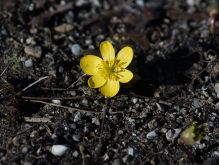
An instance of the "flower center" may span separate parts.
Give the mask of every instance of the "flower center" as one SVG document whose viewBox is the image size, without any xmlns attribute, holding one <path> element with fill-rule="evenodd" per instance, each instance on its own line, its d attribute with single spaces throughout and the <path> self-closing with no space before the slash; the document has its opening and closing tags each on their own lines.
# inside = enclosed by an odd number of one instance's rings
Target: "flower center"
<svg viewBox="0 0 219 165">
<path fill-rule="evenodd" d="M 117 60 L 105 61 L 103 59 L 102 63 L 97 66 L 98 70 L 98 74 L 102 76 L 105 80 L 110 79 L 110 80 L 119 81 L 120 77 L 124 76 L 120 74 L 120 72 L 124 72 L 126 70 L 121 66 L 126 63 L 123 63 L 125 62 L 119 63 L 121 61 Z"/>
</svg>

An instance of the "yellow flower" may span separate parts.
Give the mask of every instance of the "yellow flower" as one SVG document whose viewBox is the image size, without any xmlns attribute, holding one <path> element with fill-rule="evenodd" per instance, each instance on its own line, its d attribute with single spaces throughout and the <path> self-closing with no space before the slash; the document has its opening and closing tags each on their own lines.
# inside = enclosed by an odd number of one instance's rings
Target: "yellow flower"
<svg viewBox="0 0 219 165">
<path fill-rule="evenodd" d="M 102 94 L 110 98 L 111 97 L 115 96 L 119 91 L 120 87 L 120 83 L 126 83 L 130 81 L 133 77 L 133 76 L 132 72 L 126 69 L 125 69 L 131 62 L 133 58 L 133 51 L 131 47 L 127 46 L 126 46 L 119 51 L 116 57 L 115 56 L 115 51 L 112 45 L 109 41 L 105 41 L 100 44 L 100 52 L 102 56 L 102 58 L 98 57 L 94 55 L 87 55 L 80 59 L 80 66 L 84 73 L 85 73 L 92 76 L 88 79 L 88 84 L 90 88 L 99 88 Z"/>
</svg>

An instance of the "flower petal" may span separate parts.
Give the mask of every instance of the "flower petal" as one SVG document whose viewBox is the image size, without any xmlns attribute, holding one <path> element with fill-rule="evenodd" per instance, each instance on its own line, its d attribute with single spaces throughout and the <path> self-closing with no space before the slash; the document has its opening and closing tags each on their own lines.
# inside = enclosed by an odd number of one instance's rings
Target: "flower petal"
<svg viewBox="0 0 219 165">
<path fill-rule="evenodd" d="M 109 62 L 115 59 L 115 51 L 112 45 L 109 41 L 105 41 L 101 43 L 100 46 L 100 51 L 102 56 L 105 61 L 109 61 Z"/>
<path fill-rule="evenodd" d="M 106 80 L 102 77 L 98 75 L 93 75 L 95 76 L 91 76 L 88 80 L 88 84 L 90 88 L 98 88 L 102 86 L 106 83 Z"/>
<path fill-rule="evenodd" d="M 126 83 L 130 81 L 133 77 L 133 73 L 130 71 L 126 69 L 125 68 L 124 72 L 119 72 L 119 76 L 120 74 L 119 78 L 120 76 L 119 82 L 124 83 Z"/>
<path fill-rule="evenodd" d="M 118 81 L 109 80 L 109 78 L 106 83 L 101 87 L 100 88 L 101 93 L 106 96 L 110 98 L 115 96 L 119 91 L 120 85 Z"/>
<path fill-rule="evenodd" d="M 98 70 L 97 66 L 100 64 L 101 64 L 102 59 L 101 58 L 94 55 L 87 55 L 85 56 L 80 59 L 80 66 L 84 73 L 88 74 L 89 75 L 93 75 L 97 74 Z"/>
<path fill-rule="evenodd" d="M 133 53 L 134 55 L 132 48 L 128 46 L 127 46 L 123 48 L 119 51 L 117 57 L 116 55 L 116 60 L 120 60 L 119 61 L 118 65 L 122 63 L 125 63 L 121 65 L 121 67 L 126 68 L 131 62 L 133 58 Z"/>
</svg>

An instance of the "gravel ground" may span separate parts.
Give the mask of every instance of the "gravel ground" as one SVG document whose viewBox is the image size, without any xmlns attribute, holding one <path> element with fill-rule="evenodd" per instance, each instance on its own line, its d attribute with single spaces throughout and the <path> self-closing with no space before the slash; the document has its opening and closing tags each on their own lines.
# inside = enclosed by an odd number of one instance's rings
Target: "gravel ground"
<svg viewBox="0 0 219 165">
<path fill-rule="evenodd" d="M 218 59 L 219 47 L 218 33 L 219 21 L 215 20 L 215 30 L 210 24 L 218 14 L 208 16 L 214 1 L 193 0 L 181 1 L 125 0 L 74 0 L 16 0 L 1 0 L 0 5 L 0 118 L 0 164 L 15 165 L 63 164 L 68 165 L 157 165 L 218 164 L 219 158 L 219 118 L 219 81 L 218 77 L 219 69 Z M 142 80 L 132 83 L 132 88 L 121 88 L 119 93 L 115 97 L 107 99 L 96 89 L 90 89 L 87 84 L 88 76 L 84 76 L 79 64 L 81 57 L 88 54 L 100 55 L 99 48 L 100 43 L 106 40 L 110 41 L 117 52 L 122 48 L 127 45 L 133 48 L 135 65 Z M 183 145 L 194 155 L 190 156 L 183 149 L 180 140 L 180 133 L 192 124 L 193 120 L 206 125 L 206 134 L 192 145 Z M 105 123 L 101 126 L 104 116 L 103 111 L 106 110 Z"/>
</svg>

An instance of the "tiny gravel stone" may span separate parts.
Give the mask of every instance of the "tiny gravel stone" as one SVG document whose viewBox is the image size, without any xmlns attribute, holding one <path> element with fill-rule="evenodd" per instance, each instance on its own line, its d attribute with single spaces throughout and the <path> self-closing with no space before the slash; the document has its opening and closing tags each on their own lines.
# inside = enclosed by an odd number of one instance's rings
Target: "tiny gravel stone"
<svg viewBox="0 0 219 165">
<path fill-rule="evenodd" d="M 26 44 L 33 44 L 34 40 L 34 38 L 32 37 L 30 37 L 26 39 Z"/>
<path fill-rule="evenodd" d="M 26 59 L 26 57 L 21 57 L 20 60 L 22 62 L 24 62 Z"/>
<path fill-rule="evenodd" d="M 201 107 L 197 99 L 193 99 L 193 104 L 195 108 L 200 108 Z"/>
<path fill-rule="evenodd" d="M 33 60 L 31 59 L 26 60 L 24 63 L 26 68 L 27 67 L 28 69 L 28 67 L 32 67 L 33 65 Z"/>
<path fill-rule="evenodd" d="M 25 47 L 24 51 L 25 51 L 26 54 L 33 56 L 37 58 L 41 58 L 42 54 L 42 48 L 40 46 L 32 45 L 30 46 Z"/>
<path fill-rule="evenodd" d="M 73 12 L 72 11 L 68 11 L 66 15 L 65 16 L 66 21 L 68 24 L 72 24 L 74 22 L 74 18 L 75 16 Z"/>
<path fill-rule="evenodd" d="M 181 129 L 170 129 L 166 134 L 166 139 L 169 141 L 174 141 L 177 136 L 178 136 L 181 131 Z"/>
<path fill-rule="evenodd" d="M 74 123 L 70 125 L 72 129 L 76 129 L 76 124 Z"/>
<path fill-rule="evenodd" d="M 86 106 L 88 105 L 88 100 L 87 99 L 83 99 L 82 102 L 83 105 Z"/>
<path fill-rule="evenodd" d="M 64 23 L 54 28 L 55 31 L 61 33 L 69 32 L 73 30 L 74 28 L 74 26 L 70 24 L 68 24 Z"/>
<path fill-rule="evenodd" d="M 74 44 L 73 46 L 72 44 L 71 50 L 73 54 L 77 56 L 81 54 L 82 50 L 81 46 L 78 44 Z"/>
<path fill-rule="evenodd" d="M 51 153 L 56 156 L 60 156 L 64 155 L 68 148 L 69 147 L 67 147 L 63 145 L 53 145 L 51 149 Z"/>
<path fill-rule="evenodd" d="M 127 149 L 129 155 L 133 156 L 134 154 L 134 149 L 130 147 Z"/>
<path fill-rule="evenodd" d="M 95 117 L 96 118 L 92 118 L 92 123 L 97 124 L 95 125 L 100 125 L 100 123 L 99 119 Z"/>
<path fill-rule="evenodd" d="M 74 141 L 80 142 L 79 141 L 81 140 L 82 136 L 81 135 L 77 135 L 75 133 L 72 137 Z"/>
<path fill-rule="evenodd" d="M 131 155 L 127 155 L 123 157 L 122 160 L 125 164 L 129 163 L 132 157 Z"/>
<path fill-rule="evenodd" d="M 32 163 L 30 162 L 24 162 L 23 165 L 32 165 Z"/>
<path fill-rule="evenodd" d="M 81 115 L 82 114 L 78 113 L 74 116 L 74 122 L 80 121 L 81 119 Z"/>
<path fill-rule="evenodd" d="M 157 123 L 156 119 L 151 120 L 149 123 L 148 121 L 148 126 L 150 130 L 155 129 L 157 127 Z"/>
<path fill-rule="evenodd" d="M 122 160 L 118 158 L 114 160 L 112 164 L 113 165 L 122 165 Z"/>
<path fill-rule="evenodd" d="M 135 105 L 136 104 L 138 100 L 137 98 L 133 98 L 132 101 Z"/>
<path fill-rule="evenodd" d="M 21 152 L 25 154 L 26 153 L 28 152 L 28 148 L 26 147 L 24 147 Z"/>
<path fill-rule="evenodd" d="M 74 156 L 72 157 L 78 157 L 79 153 L 78 151 L 74 151 L 72 155 Z"/>
<path fill-rule="evenodd" d="M 64 68 L 61 66 L 60 65 L 58 70 L 60 74 L 61 73 L 64 71 Z"/>
<path fill-rule="evenodd" d="M 145 136 L 149 139 L 152 139 L 158 136 L 158 134 L 154 131 L 152 131 L 150 132 Z"/>
<path fill-rule="evenodd" d="M 59 100 L 52 100 L 52 103 L 56 104 L 61 105 L 62 102 Z"/>
<path fill-rule="evenodd" d="M 50 70 L 49 72 L 49 76 L 50 75 L 56 78 L 56 70 Z"/>
<path fill-rule="evenodd" d="M 214 87 L 215 89 L 215 91 L 218 95 L 219 91 L 219 83 L 216 83 Z"/>
</svg>

